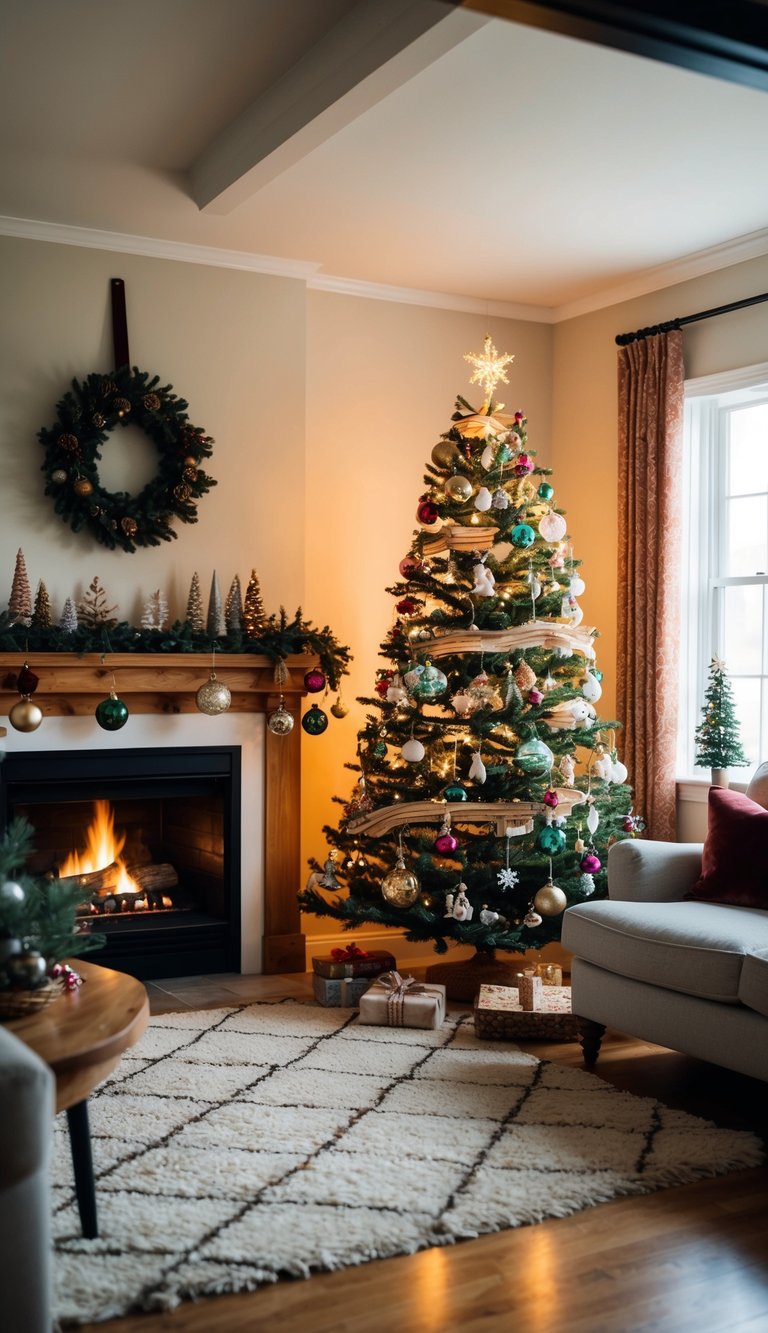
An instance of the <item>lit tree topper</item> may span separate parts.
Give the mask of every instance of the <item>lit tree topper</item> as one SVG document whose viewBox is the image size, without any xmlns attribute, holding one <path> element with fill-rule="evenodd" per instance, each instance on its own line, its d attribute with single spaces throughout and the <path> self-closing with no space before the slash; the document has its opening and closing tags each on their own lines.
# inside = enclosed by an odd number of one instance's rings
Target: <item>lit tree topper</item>
<svg viewBox="0 0 768 1333">
<path fill-rule="evenodd" d="M 515 359 L 512 355 L 498 353 L 489 334 L 485 336 L 482 354 L 468 353 L 463 358 L 473 366 L 473 373 L 470 379 L 470 383 L 477 383 L 481 385 L 489 403 L 492 398 L 495 387 L 498 382 L 509 383 L 504 367 Z"/>
</svg>

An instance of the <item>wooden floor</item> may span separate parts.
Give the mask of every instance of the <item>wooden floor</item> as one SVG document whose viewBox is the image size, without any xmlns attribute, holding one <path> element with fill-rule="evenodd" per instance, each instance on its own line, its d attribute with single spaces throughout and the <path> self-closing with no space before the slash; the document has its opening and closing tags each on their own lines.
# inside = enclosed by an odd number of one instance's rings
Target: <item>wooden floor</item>
<svg viewBox="0 0 768 1333">
<path fill-rule="evenodd" d="M 300 1280 L 285 1280 L 251 1293 L 186 1303 L 166 1315 L 139 1315 L 83 1327 L 83 1333 L 365 1333 L 609 1333 L 764 1333 L 768 1328 L 768 1167 L 591 1208 L 570 1218 L 502 1232 L 464 1243 Z M 618 1088 L 649 1096 L 727 1126 L 767 1133 L 768 1085 L 634 1040 L 607 1035 L 596 1072 Z M 148 983 L 152 1013 L 272 998 L 312 996 L 309 976 L 249 977 L 233 976 Z M 540 1056 L 580 1067 L 582 1055 L 576 1043 L 522 1043 Z"/>
</svg>

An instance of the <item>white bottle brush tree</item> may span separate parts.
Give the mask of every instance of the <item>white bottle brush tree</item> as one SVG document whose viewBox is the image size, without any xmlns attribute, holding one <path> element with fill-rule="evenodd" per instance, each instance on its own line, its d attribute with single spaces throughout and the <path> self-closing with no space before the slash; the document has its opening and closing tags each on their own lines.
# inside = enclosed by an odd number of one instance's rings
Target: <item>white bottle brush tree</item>
<svg viewBox="0 0 768 1333">
<path fill-rule="evenodd" d="M 300 902 L 307 911 L 339 919 L 348 930 L 367 922 L 400 928 L 411 942 L 432 941 L 439 954 L 453 941 L 473 945 L 479 952 L 536 950 L 559 936 L 562 912 L 568 904 L 605 891 L 607 849 L 613 840 L 640 832 L 643 824 L 632 812 L 626 771 L 613 745 L 617 722 L 599 720 L 595 706 L 602 693 L 592 630 L 584 628 L 578 599 L 585 589 L 549 475 L 527 446 L 525 413 L 506 414 L 492 395 L 511 357 L 499 355 L 488 337 L 481 354 L 467 356 L 486 397 L 478 410 L 459 397 L 451 425 L 434 447 L 417 507 L 418 528 L 399 566 L 400 579 L 388 589 L 394 600 L 393 621 L 379 649 L 385 664 L 378 672 L 358 742 L 358 762 L 346 765 L 358 775 L 352 798 L 335 798 L 344 810 L 339 828 L 324 828 L 340 890 L 332 897 L 316 861 Z"/>
</svg>

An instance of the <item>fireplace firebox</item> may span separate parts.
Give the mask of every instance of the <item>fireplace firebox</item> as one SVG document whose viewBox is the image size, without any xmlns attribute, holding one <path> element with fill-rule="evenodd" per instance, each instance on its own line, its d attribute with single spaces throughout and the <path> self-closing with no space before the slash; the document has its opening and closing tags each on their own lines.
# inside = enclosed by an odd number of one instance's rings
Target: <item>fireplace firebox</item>
<svg viewBox="0 0 768 1333">
<path fill-rule="evenodd" d="M 240 971 L 240 821 L 241 799 L 240 750 L 239 746 L 8 753 L 0 766 L 0 817 L 4 826 L 15 816 L 24 816 L 34 829 L 34 855 L 28 869 L 38 875 L 77 876 L 83 888 L 83 914 L 107 940 L 93 960 L 143 979 Z"/>
</svg>

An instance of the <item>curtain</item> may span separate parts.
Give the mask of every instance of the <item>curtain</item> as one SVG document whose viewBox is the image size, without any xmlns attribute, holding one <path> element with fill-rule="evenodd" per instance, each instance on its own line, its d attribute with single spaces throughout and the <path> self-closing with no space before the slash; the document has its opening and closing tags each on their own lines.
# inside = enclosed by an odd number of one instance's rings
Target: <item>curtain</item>
<svg viewBox="0 0 768 1333">
<path fill-rule="evenodd" d="M 644 818 L 650 838 L 674 841 L 676 834 L 676 787 L 677 673 L 679 634 L 679 576 L 681 509 L 679 501 L 682 463 L 684 380 L 682 332 L 675 330 L 635 341 L 618 352 L 619 431 L 618 594 L 617 713 L 624 727 L 623 756 L 634 791 L 634 812 Z"/>
</svg>

